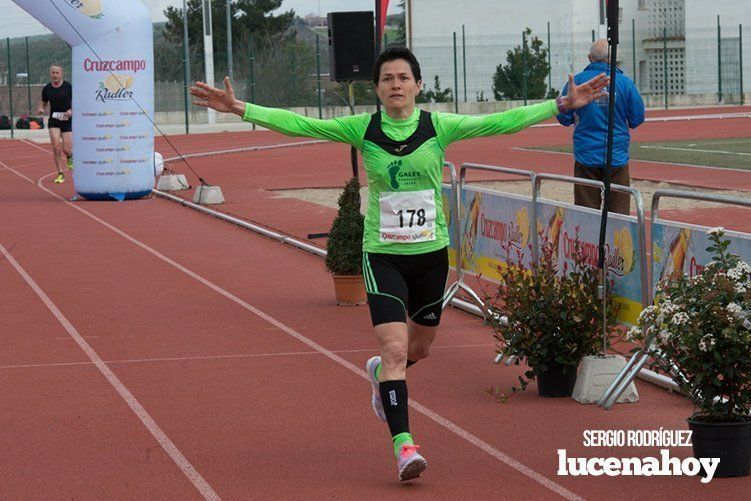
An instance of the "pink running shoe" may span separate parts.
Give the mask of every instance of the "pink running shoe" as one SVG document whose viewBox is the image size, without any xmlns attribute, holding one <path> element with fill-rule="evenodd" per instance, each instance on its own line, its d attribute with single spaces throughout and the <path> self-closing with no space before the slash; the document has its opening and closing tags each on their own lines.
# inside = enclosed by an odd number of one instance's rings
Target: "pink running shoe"
<svg viewBox="0 0 751 501">
<path fill-rule="evenodd" d="M 373 410 L 376 415 L 380 420 L 385 422 L 386 418 L 382 403 L 381 396 L 380 398 L 379 383 L 375 374 L 376 369 L 381 363 L 381 356 L 374 356 L 369 359 L 366 364 L 366 371 L 372 384 L 372 397 L 371 402 Z"/>
<path fill-rule="evenodd" d="M 427 468 L 427 461 L 416 451 L 419 449 L 419 445 L 408 444 L 403 444 L 397 457 L 397 464 L 400 481 L 406 481 L 420 477 L 421 473 Z"/>
</svg>

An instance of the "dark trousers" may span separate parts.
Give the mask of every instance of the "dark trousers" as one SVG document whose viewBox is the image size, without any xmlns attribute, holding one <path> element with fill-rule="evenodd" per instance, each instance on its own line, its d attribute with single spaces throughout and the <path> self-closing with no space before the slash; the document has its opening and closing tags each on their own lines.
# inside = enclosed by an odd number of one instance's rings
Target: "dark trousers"
<svg viewBox="0 0 751 501">
<path fill-rule="evenodd" d="M 601 209 L 601 189 L 598 187 L 594 187 L 576 184 L 574 188 L 574 197 L 576 205 L 597 209 Z M 628 215 L 630 212 L 630 203 L 631 195 L 628 193 L 617 192 L 611 190 L 609 200 L 609 211 Z M 591 180 L 604 181 L 603 176 L 604 168 L 598 167 L 590 167 L 575 161 L 574 176 Z M 612 184 L 616 184 L 626 186 L 630 186 L 629 167 L 627 163 L 626 165 L 612 169 L 610 178 Z"/>
</svg>

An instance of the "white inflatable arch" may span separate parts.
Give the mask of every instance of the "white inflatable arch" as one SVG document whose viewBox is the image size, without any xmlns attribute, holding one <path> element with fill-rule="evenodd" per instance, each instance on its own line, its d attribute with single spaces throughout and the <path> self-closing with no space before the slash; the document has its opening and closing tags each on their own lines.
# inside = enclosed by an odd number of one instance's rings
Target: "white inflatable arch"
<svg viewBox="0 0 751 501">
<path fill-rule="evenodd" d="M 73 119 L 73 179 L 76 193 L 90 200 L 119 200 L 144 197 L 154 188 L 154 136 L 153 132 L 154 92 L 153 43 L 152 24 L 147 8 L 138 0 L 12 0 L 72 47 Z"/>
</svg>

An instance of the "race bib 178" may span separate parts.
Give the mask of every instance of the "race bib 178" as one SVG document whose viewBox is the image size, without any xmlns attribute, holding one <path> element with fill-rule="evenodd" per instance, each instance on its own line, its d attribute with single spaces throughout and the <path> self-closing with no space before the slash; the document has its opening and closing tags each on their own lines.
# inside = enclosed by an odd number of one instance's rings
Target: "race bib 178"
<svg viewBox="0 0 751 501">
<path fill-rule="evenodd" d="M 435 195 L 434 189 L 427 190 L 404 192 L 382 192 L 379 199 L 380 211 L 380 241 L 392 243 L 412 243 L 436 240 L 435 223 L 436 216 Z"/>
</svg>

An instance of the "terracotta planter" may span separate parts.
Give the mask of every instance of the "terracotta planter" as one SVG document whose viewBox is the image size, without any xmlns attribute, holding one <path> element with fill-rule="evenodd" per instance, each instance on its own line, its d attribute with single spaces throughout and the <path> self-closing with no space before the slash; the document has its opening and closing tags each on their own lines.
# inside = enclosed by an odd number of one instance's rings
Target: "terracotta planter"
<svg viewBox="0 0 751 501">
<path fill-rule="evenodd" d="M 346 276 L 348 275 L 333 275 L 336 301 L 338 305 L 363 305 L 367 303 L 367 297 L 363 277 L 362 275 Z"/>
</svg>

